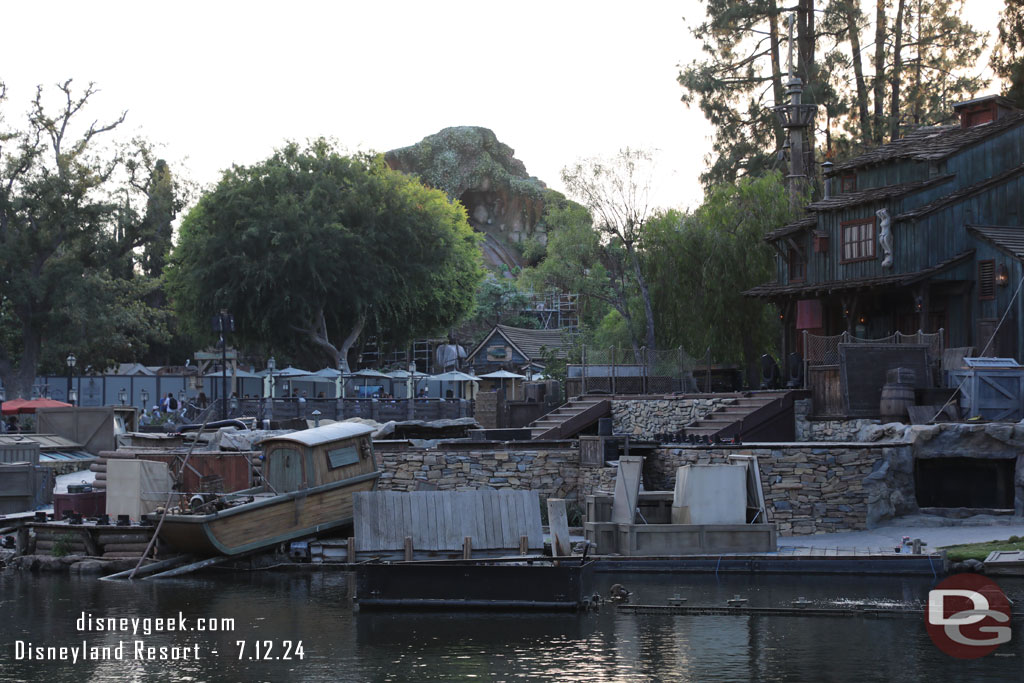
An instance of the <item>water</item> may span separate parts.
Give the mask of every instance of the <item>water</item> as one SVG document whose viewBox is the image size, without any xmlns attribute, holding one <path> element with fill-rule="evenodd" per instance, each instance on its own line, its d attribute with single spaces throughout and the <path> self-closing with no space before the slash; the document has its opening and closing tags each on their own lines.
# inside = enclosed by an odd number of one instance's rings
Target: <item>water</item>
<svg viewBox="0 0 1024 683">
<path fill-rule="evenodd" d="M 920 618 L 862 618 L 635 615 L 619 613 L 607 605 L 597 614 L 352 614 L 342 574 L 333 572 L 220 574 L 160 582 L 111 583 L 85 578 L 37 576 L 0 571 L 0 681 L 275 681 L 450 681 L 746 681 L 1003 681 L 1024 680 L 1024 650 L 1019 633 L 994 656 L 974 661 L 954 661 L 934 648 Z M 632 603 L 659 604 L 679 593 L 690 605 L 719 604 L 739 593 L 754 606 L 786 606 L 799 595 L 822 605 L 852 599 L 892 605 L 921 604 L 932 581 L 917 578 L 672 575 L 597 575 L 601 593 L 618 581 L 634 591 Z M 95 618 L 175 618 L 181 612 L 190 628 L 201 618 L 233 618 L 233 630 L 221 632 L 81 633 L 75 626 L 83 611 Z M 90 646 L 126 645 L 125 661 L 77 662 L 15 660 L 15 640 L 31 641 L 34 647 L 79 645 L 84 638 Z M 181 661 L 141 661 L 132 659 L 136 639 L 146 647 L 198 647 L 200 658 Z M 293 659 L 250 660 L 257 642 L 271 641 L 270 657 L 283 655 L 290 640 Z M 1024 580 L 999 580 L 1010 598 L 1024 605 Z M 300 640 L 304 659 L 294 658 Z M 245 642 L 241 661 L 237 641 Z"/>
</svg>

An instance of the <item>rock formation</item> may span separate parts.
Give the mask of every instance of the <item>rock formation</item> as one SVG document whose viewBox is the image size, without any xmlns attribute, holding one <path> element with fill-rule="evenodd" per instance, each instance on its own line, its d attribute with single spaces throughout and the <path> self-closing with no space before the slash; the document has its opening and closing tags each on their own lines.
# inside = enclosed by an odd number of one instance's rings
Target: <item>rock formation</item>
<svg viewBox="0 0 1024 683">
<path fill-rule="evenodd" d="M 545 185 L 535 177 L 529 176 L 523 163 L 514 157 L 514 150 L 499 141 L 491 130 L 482 127 L 463 126 L 446 128 L 414 145 L 389 151 L 385 155 L 386 163 L 393 169 L 417 175 L 425 184 L 446 192 L 450 198 L 460 200 L 466 209 L 472 227 L 486 236 L 483 250 L 486 263 L 497 269 L 504 265 L 511 269 L 523 265 L 521 252 L 513 246 L 533 238 L 546 245 L 547 236 L 541 220 L 544 210 Z"/>
</svg>

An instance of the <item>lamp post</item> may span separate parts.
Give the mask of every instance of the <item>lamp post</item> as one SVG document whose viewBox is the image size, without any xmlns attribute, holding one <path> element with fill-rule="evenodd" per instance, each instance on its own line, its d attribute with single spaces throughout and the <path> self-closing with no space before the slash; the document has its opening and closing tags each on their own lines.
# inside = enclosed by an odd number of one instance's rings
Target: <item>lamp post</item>
<svg viewBox="0 0 1024 683">
<path fill-rule="evenodd" d="M 68 369 L 67 384 L 67 394 L 68 402 L 74 405 L 76 404 L 72 392 L 73 371 L 77 361 L 76 356 L 70 352 L 66 358 L 66 364 Z"/>
<path fill-rule="evenodd" d="M 118 397 L 122 406 L 125 406 L 128 397 L 127 390 L 123 388 L 121 388 L 118 393 Z"/>
<path fill-rule="evenodd" d="M 149 392 L 145 389 L 140 390 L 140 396 L 144 412 L 148 407 L 149 399 L 150 397 Z"/>
<path fill-rule="evenodd" d="M 220 333 L 219 341 L 222 351 L 222 392 L 221 419 L 227 419 L 227 386 L 226 363 L 226 332 L 234 332 L 235 328 L 234 317 L 225 309 L 221 309 L 220 313 L 213 317 L 213 331 Z"/>
<path fill-rule="evenodd" d="M 274 375 L 274 371 L 276 368 L 276 360 L 272 355 L 267 361 L 267 365 L 270 375 L 270 388 L 269 407 L 268 414 L 269 418 L 273 419 L 273 409 L 274 391 L 275 387 L 274 384 L 275 380 Z"/>
</svg>

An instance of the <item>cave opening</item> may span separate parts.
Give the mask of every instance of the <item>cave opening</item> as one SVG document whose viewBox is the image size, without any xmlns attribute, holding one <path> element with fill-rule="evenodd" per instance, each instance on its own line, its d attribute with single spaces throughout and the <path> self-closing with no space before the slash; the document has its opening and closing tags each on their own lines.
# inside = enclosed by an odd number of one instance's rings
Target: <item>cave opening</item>
<svg viewBox="0 0 1024 683">
<path fill-rule="evenodd" d="M 914 476 L 917 502 L 920 507 L 959 508 L 1014 509 L 1014 474 L 1016 458 L 935 457 L 915 459 Z"/>
</svg>

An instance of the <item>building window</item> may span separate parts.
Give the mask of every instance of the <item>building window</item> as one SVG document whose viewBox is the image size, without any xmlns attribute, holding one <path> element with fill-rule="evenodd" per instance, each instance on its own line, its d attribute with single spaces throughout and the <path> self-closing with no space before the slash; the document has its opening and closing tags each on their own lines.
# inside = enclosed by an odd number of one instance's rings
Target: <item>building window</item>
<svg viewBox="0 0 1024 683">
<path fill-rule="evenodd" d="M 855 192 L 857 188 L 856 178 L 856 174 L 849 174 L 840 177 L 840 193 L 844 194 L 847 193 Z"/>
<path fill-rule="evenodd" d="M 995 297 L 995 265 L 994 260 L 978 261 L 978 286 L 979 300 L 993 300 Z"/>
<path fill-rule="evenodd" d="M 789 271 L 789 282 L 803 282 L 806 278 L 806 260 L 802 253 L 795 249 L 790 249 L 788 261 Z"/>
<path fill-rule="evenodd" d="M 875 218 L 841 223 L 842 241 L 842 263 L 871 259 L 875 258 Z"/>
</svg>

